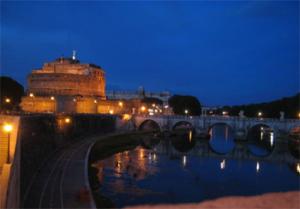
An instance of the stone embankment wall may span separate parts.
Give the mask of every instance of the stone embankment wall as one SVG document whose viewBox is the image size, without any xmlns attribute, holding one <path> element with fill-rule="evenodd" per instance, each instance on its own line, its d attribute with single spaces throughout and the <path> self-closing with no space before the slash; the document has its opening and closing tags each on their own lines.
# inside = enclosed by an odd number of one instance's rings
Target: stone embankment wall
<svg viewBox="0 0 300 209">
<path fill-rule="evenodd" d="M 116 116 L 108 115 L 90 115 L 86 114 L 66 115 L 53 115 L 41 114 L 39 115 L 34 115 L 22 116 L 20 120 L 20 124 L 19 139 L 21 143 L 21 188 L 20 186 L 21 194 L 21 199 L 22 199 L 33 177 L 39 169 L 55 151 L 62 149 L 76 140 L 84 140 L 84 137 L 96 134 L 102 134 L 115 131 L 116 127 Z"/>
</svg>

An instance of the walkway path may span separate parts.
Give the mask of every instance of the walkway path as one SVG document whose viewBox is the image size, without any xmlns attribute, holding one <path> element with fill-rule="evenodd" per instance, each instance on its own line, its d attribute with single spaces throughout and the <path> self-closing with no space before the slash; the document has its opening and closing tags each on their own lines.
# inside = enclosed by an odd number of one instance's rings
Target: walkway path
<svg viewBox="0 0 300 209">
<path fill-rule="evenodd" d="M 80 192 L 88 195 L 87 185 L 88 187 L 87 181 L 86 156 L 90 146 L 100 138 L 98 137 L 91 137 L 76 142 L 63 150 L 58 150 L 44 165 L 40 170 L 40 171 L 34 178 L 30 187 L 24 196 L 24 201 L 22 207 L 27 208 L 91 208 L 91 198 L 80 198 Z"/>
</svg>

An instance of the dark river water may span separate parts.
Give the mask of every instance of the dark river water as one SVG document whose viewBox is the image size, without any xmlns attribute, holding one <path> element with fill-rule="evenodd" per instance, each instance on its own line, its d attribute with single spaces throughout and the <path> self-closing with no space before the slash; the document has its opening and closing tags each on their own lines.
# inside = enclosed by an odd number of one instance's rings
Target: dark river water
<svg viewBox="0 0 300 209">
<path fill-rule="evenodd" d="M 131 205 L 165 203 L 182 203 L 199 202 L 220 197 L 236 195 L 255 195 L 270 192 L 279 192 L 299 190 L 299 183 L 300 163 L 285 149 L 279 149 L 278 154 L 273 154 L 279 145 L 274 137 L 274 133 L 260 128 L 251 134 L 250 133 L 246 143 L 239 144 L 233 140 L 233 134 L 228 127 L 219 125 L 210 130 L 211 139 L 195 139 L 192 132 L 167 138 L 149 137 L 150 136 L 141 137 L 141 145 L 133 149 L 114 154 L 93 164 L 98 170 L 98 179 L 100 183 L 98 193 L 112 201 L 117 208 Z"/>
</svg>

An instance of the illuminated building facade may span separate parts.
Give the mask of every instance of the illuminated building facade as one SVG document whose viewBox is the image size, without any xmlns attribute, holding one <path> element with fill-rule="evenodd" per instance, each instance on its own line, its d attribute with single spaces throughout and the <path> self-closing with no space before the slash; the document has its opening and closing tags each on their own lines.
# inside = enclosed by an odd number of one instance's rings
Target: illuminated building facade
<svg viewBox="0 0 300 209">
<path fill-rule="evenodd" d="M 73 54 L 72 58 L 59 58 L 52 62 L 45 63 L 41 69 L 34 70 L 29 74 L 27 79 L 28 83 L 27 95 L 23 97 L 20 105 L 22 110 L 29 113 L 83 113 L 94 114 L 98 113 L 103 114 L 119 114 L 130 113 L 135 114 L 137 113 L 148 114 L 147 104 L 143 104 L 142 100 L 146 96 L 138 97 L 128 97 L 123 94 L 111 96 L 107 96 L 105 90 L 105 73 L 102 68 L 93 64 L 82 64 Z M 153 107 L 149 107 L 149 111 L 153 109 L 152 113 L 163 113 L 160 109 L 154 110 Z M 170 95 L 157 95 L 166 98 Z"/>
<path fill-rule="evenodd" d="M 54 61 L 49 63 L 45 63 L 41 69 L 33 70 L 29 75 L 27 80 L 28 82 L 27 96 L 22 98 L 21 107 L 24 112 L 55 112 L 78 113 L 97 113 L 98 106 L 102 100 L 105 100 L 105 73 L 102 68 L 93 64 L 82 64 L 73 54 L 73 58 L 59 58 Z"/>
</svg>

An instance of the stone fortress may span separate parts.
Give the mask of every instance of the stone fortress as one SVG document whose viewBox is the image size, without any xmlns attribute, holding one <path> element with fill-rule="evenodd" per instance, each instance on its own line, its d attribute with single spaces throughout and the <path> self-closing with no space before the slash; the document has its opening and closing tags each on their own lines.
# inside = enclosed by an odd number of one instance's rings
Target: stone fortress
<svg viewBox="0 0 300 209">
<path fill-rule="evenodd" d="M 61 57 L 52 62 L 45 63 L 41 69 L 33 70 L 29 75 L 27 79 L 28 83 L 28 88 L 25 95 L 22 99 L 21 108 L 24 112 L 33 113 L 85 113 L 94 114 L 98 113 L 107 114 L 138 113 L 143 105 L 142 99 L 150 95 L 154 97 L 162 99 L 165 103 L 171 95 L 168 93 L 151 93 L 137 92 L 136 97 L 133 92 L 129 97 L 127 93 L 118 92 L 117 94 L 110 94 L 106 95 L 105 88 L 106 83 L 104 70 L 99 66 L 92 64 L 82 64 L 76 57 L 75 51 L 73 51 L 73 56 L 70 58 Z"/>
</svg>

